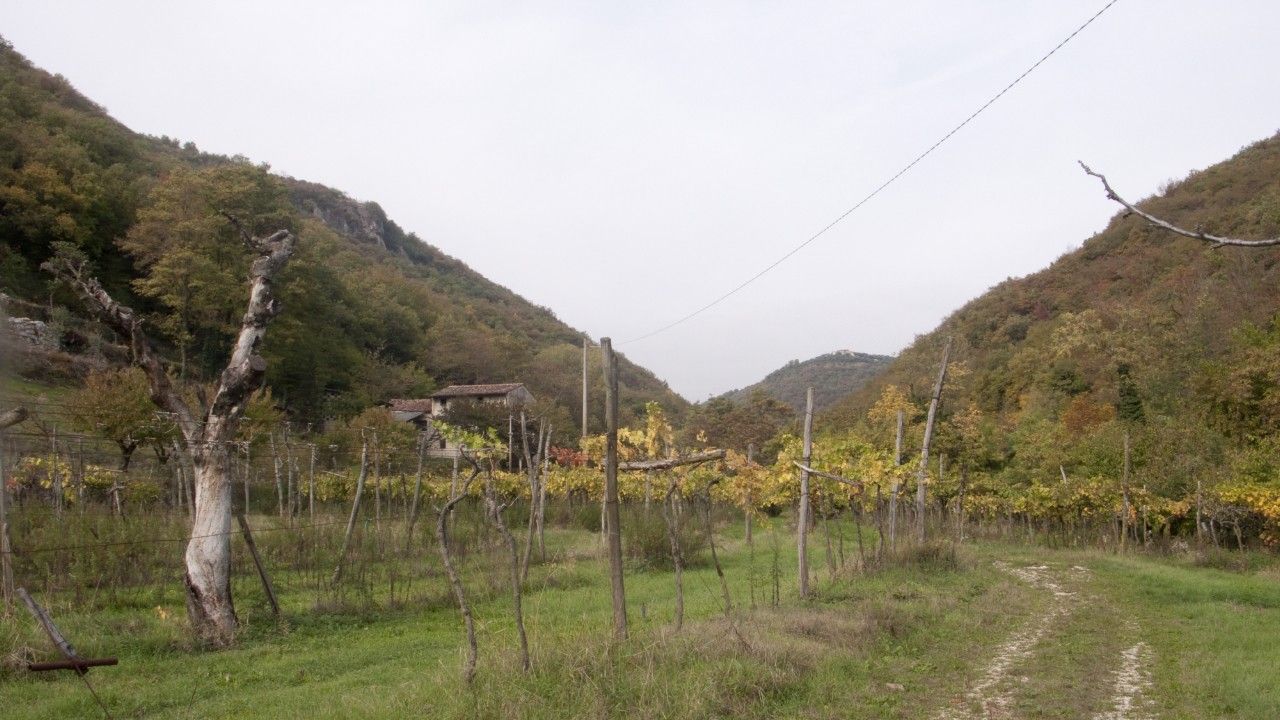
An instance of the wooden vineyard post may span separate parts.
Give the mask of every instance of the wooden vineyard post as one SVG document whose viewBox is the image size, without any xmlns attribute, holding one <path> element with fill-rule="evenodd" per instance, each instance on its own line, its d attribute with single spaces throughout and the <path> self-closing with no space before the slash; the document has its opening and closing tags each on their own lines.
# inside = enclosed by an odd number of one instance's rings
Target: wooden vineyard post
<svg viewBox="0 0 1280 720">
<path fill-rule="evenodd" d="M 7 521 L 7 510 L 8 504 L 6 478 L 3 450 L 4 430 L 25 420 L 28 412 L 20 407 L 0 414 L 0 586 L 3 592 L 4 610 L 6 615 L 10 614 L 14 595 L 14 589 L 12 565 L 12 552 Z"/>
<path fill-rule="evenodd" d="M 27 667 L 29 671 L 74 670 L 85 685 L 108 719 L 112 717 L 108 709 L 96 692 L 86 676 L 91 667 L 110 666 L 118 665 L 118 661 L 116 657 L 98 658 L 82 658 L 53 622 L 45 610 L 34 601 L 24 588 L 17 588 L 16 593 L 59 651 L 64 657 L 63 661 L 36 663 L 28 663 Z"/>
<path fill-rule="evenodd" d="M 588 341 L 584 336 L 582 343 L 582 419 L 581 436 L 584 440 L 588 435 Z"/>
<path fill-rule="evenodd" d="M 235 516 L 256 568 L 274 616 L 278 619 L 280 615 L 280 610 L 272 582 L 262 562 L 253 537 L 245 516 L 241 513 Z"/>
<path fill-rule="evenodd" d="M 617 473 L 618 469 L 618 369 L 610 338 L 601 338 L 601 346 L 605 380 L 605 397 L 606 437 L 604 502 L 607 527 L 607 545 L 610 570 L 615 638 L 624 640 L 627 636 L 627 621 L 623 569 Z"/>
<path fill-rule="evenodd" d="M 1126 548 L 1128 543 L 1130 514 L 1131 508 L 1129 490 L 1130 456 L 1130 437 L 1129 432 L 1126 428 L 1123 438 L 1122 494 L 1122 505 L 1120 542 L 1119 546 L 1123 552 Z"/>
<path fill-rule="evenodd" d="M 754 548 L 753 541 L 753 535 L 752 500 L 749 489 L 745 504 L 744 516 L 744 530 L 745 540 L 750 548 Z M 748 443 L 746 461 L 748 468 L 754 466 L 754 453 L 755 447 L 754 443 Z"/>
<path fill-rule="evenodd" d="M 943 351 L 939 372 L 931 400 L 926 422 L 925 431 L 921 454 L 921 460 L 917 476 L 917 495 L 916 499 L 917 529 L 917 540 L 920 544 L 924 543 L 926 535 L 926 479 L 930 445 L 936 420 L 936 416 L 945 379 L 952 340 L 948 338 Z"/>
<path fill-rule="evenodd" d="M 889 546 L 891 550 L 896 550 L 896 543 L 898 508 L 898 502 L 900 491 L 900 480 L 896 468 L 902 465 L 903 457 L 902 453 L 904 428 L 904 410 L 898 409 L 897 414 L 895 449 L 895 470 L 890 490 L 888 511 L 889 515 L 888 525 L 889 529 Z"/>
<path fill-rule="evenodd" d="M 809 571 L 807 559 L 807 536 L 810 510 L 809 485 L 809 471 L 802 469 L 800 479 L 800 494 L 797 527 L 797 540 L 799 591 L 801 599 L 809 597 Z M 806 467 L 811 465 L 812 446 L 813 388 L 809 387 L 806 394 L 806 406 L 803 424 L 804 431 L 803 440 L 803 462 Z"/>
<path fill-rule="evenodd" d="M 368 440 L 362 437 L 361 464 L 351 510 L 336 568 L 329 584 L 336 586 L 341 579 L 344 567 L 346 556 L 358 516 L 360 507 L 361 497 L 363 493 L 368 469 Z"/>
</svg>

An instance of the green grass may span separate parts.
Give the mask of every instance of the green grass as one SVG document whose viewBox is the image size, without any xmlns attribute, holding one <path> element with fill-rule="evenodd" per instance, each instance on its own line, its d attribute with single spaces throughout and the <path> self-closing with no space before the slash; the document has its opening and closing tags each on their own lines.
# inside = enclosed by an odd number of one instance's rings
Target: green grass
<svg viewBox="0 0 1280 720">
<path fill-rule="evenodd" d="M 1154 683 L 1161 718 L 1247 717 L 1252 718 L 1280 717 L 1280 575 L 1273 568 L 1245 573 L 1198 567 L 1186 562 L 1155 562 L 1129 557 L 1104 559 L 1097 564 L 1102 585 L 1140 626 L 1155 652 Z"/>
<path fill-rule="evenodd" d="M 1268 561 L 1244 573 L 1201 568 L 1186 561 L 987 544 L 965 547 L 956 563 L 935 556 L 917 557 L 859 574 L 849 566 L 830 578 L 819 542 L 810 554 L 818 593 L 803 603 L 794 595 L 794 545 L 784 524 L 778 520 L 782 607 L 770 608 L 771 531 L 757 532 L 754 562 L 736 527 L 725 527 L 719 542 L 737 611 L 725 619 L 715 571 L 704 562 L 686 573 L 687 622 L 683 633 L 672 634 L 672 576 L 668 571 L 632 569 L 626 578 L 632 637 L 620 643 L 609 640 L 609 593 L 596 534 L 562 528 L 550 534 L 551 557 L 532 571 L 525 605 L 534 671 L 520 672 L 502 566 L 477 551 L 465 561 L 480 631 L 479 674 L 470 688 L 461 681 L 462 631 L 432 548 L 420 556 L 420 573 L 393 608 L 383 584 L 352 577 L 352 593 L 326 609 L 306 573 L 278 573 L 287 619 L 277 624 L 267 616 L 252 576 L 237 578 L 238 608 L 247 627 L 237 648 L 203 653 L 188 647 L 178 587 L 141 587 L 119 594 L 107 607 L 79 612 L 52 601 L 56 618 L 85 655 L 116 654 L 121 666 L 92 671 L 90 678 L 117 717 L 195 718 L 602 717 L 654 718 L 773 717 L 929 718 L 964 696 L 1000 645 L 1046 608 L 1048 596 L 996 567 L 992 561 L 1089 568 L 1071 588 L 1081 599 L 1028 658 L 1011 668 L 1015 710 L 1024 717 L 1085 717 L 1107 709 L 1118 652 L 1140 638 L 1153 647 L 1154 701 L 1160 717 L 1277 717 L 1276 668 L 1280 666 L 1280 577 Z M 34 675 L 18 671 L 1 677 L 6 718 L 93 717 L 100 714 L 80 682 L 68 674 Z M 46 646 L 24 615 L 8 625 L 9 645 Z"/>
</svg>

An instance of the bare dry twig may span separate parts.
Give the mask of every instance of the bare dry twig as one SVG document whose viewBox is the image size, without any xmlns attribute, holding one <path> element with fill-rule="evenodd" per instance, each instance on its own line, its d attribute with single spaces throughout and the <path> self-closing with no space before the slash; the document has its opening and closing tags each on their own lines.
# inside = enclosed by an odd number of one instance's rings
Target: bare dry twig
<svg viewBox="0 0 1280 720">
<path fill-rule="evenodd" d="M 1260 247 L 1280 245 L 1280 237 L 1252 240 L 1224 237 L 1207 233 L 1199 229 L 1188 230 L 1145 212 L 1122 198 L 1113 189 L 1104 175 L 1094 171 L 1082 161 L 1078 161 L 1083 170 L 1089 175 L 1098 178 L 1102 183 L 1108 198 L 1123 206 L 1126 210 L 1143 218 L 1153 225 L 1180 235 L 1210 243 L 1212 248 L 1227 246 L 1248 247 Z"/>
</svg>

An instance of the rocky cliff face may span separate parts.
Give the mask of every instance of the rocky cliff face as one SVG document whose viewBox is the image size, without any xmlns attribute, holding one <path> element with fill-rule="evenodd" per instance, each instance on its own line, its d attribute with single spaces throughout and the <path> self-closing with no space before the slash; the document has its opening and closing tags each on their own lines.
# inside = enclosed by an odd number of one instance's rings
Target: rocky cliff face
<svg viewBox="0 0 1280 720">
<path fill-rule="evenodd" d="M 289 182 L 291 198 L 295 206 L 304 214 L 318 219 L 335 231 L 359 242 L 374 245 L 386 250 L 404 254 L 400 244 L 392 240 L 391 235 L 404 236 L 397 226 L 393 234 L 389 228 L 389 221 L 384 211 L 376 203 L 370 202 L 361 203 L 338 191 L 319 184 L 296 180 Z"/>
</svg>

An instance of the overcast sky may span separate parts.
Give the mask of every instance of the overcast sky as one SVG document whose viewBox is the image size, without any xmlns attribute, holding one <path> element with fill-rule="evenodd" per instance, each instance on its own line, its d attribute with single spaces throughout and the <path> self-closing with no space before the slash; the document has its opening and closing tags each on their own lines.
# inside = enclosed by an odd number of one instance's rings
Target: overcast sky
<svg viewBox="0 0 1280 720">
<path fill-rule="evenodd" d="M 835 218 L 1003 87 L 1105 4 L 1105 0 L 1015 0 L 972 2 L 577 3 L 275 2 L 0 2 L 0 32 L 37 65 L 63 76 L 133 129 L 268 163 L 278 172 L 331 185 L 361 200 L 376 200 L 402 226 L 593 336 L 626 341 L 681 317 L 745 280 Z M 1035 272 L 1103 226 L 1116 209 L 1074 163 L 1080 158 L 1107 172 L 1120 193 L 1139 198 L 1280 129 L 1280 1 L 1123 0 L 928 159 L 808 248 L 723 304 L 664 334 L 619 348 L 693 400 L 751 383 L 786 362 L 842 348 L 892 355 L 966 301 L 1007 277 Z"/>
</svg>

